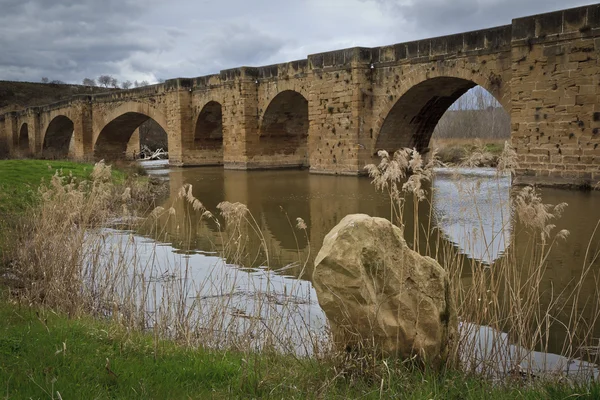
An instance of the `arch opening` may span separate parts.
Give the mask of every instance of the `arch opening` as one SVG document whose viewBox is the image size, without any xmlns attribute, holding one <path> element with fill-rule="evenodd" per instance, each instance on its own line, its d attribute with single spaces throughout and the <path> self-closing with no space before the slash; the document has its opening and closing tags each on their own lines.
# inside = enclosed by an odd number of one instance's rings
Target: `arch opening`
<svg viewBox="0 0 600 400">
<path fill-rule="evenodd" d="M 42 153 L 45 157 L 58 158 L 68 158 L 71 139 L 74 132 L 74 123 L 70 118 L 60 115 L 53 119 L 48 126 L 44 138 Z"/>
<path fill-rule="evenodd" d="M 480 166 L 494 166 L 503 148 L 503 142 L 510 138 L 510 116 L 495 97 L 484 88 L 469 80 L 451 77 L 440 77 L 426 80 L 412 87 L 401 96 L 392 107 L 382 124 L 374 147 L 371 162 L 378 164 L 380 160 L 376 155 L 377 150 L 385 150 L 391 154 L 400 148 L 414 148 L 423 154 L 433 147 L 437 148 L 441 162 L 473 167 Z M 495 174 L 491 177 L 484 171 L 471 171 L 461 178 L 461 188 L 477 199 L 475 206 L 464 212 L 461 207 L 463 201 L 454 184 L 454 175 L 439 173 L 433 183 L 434 193 L 431 202 L 437 218 L 435 222 L 443 235 L 465 253 L 479 260 L 492 263 L 506 247 L 505 235 L 510 232 L 510 222 L 504 218 L 511 213 L 507 210 L 511 176 L 498 178 Z M 480 241 L 471 234 L 475 224 L 486 240 Z M 480 150 L 476 142 L 480 139 L 486 153 L 473 150 Z M 486 215 L 485 221 L 479 220 L 479 215 Z M 485 192 L 478 191 L 485 187 Z"/>
<path fill-rule="evenodd" d="M 222 108 L 220 103 L 213 101 L 209 101 L 202 109 L 198 117 L 195 128 L 194 143 L 194 148 L 197 150 L 218 150 L 222 148 L 223 142 Z"/>
<path fill-rule="evenodd" d="M 484 111 L 489 111 L 498 123 L 493 132 L 507 138 L 510 134 L 510 125 L 508 115 L 493 95 L 470 80 L 453 77 L 437 77 L 429 79 L 414 86 L 398 99 L 385 118 L 375 142 L 373 154 L 375 156 L 378 150 L 386 150 L 391 153 L 401 148 L 415 148 L 420 152 L 426 152 L 435 130 L 440 131 L 448 130 L 453 124 L 452 133 L 445 133 L 451 136 L 462 136 L 460 129 L 468 125 L 473 125 L 470 135 L 470 139 L 487 135 L 486 130 L 489 129 Z M 476 129 L 473 120 L 476 115 L 481 122 Z M 482 110 L 476 110 L 481 105 Z"/>
<path fill-rule="evenodd" d="M 210 101 L 204 105 L 196 121 L 192 147 L 186 151 L 184 156 L 186 164 L 191 165 L 223 165 L 223 117 L 221 104 L 215 101 Z"/>
<path fill-rule="evenodd" d="M 29 141 L 28 123 L 23 123 L 20 130 L 18 140 L 18 145 L 19 151 L 26 154 L 30 152 Z"/>
<path fill-rule="evenodd" d="M 150 118 L 139 126 L 138 131 L 133 134 L 128 143 L 127 154 L 133 154 L 133 152 L 143 152 L 142 155 L 148 152 L 154 152 L 161 150 L 168 152 L 168 135 L 158 122 L 151 118 Z"/>
<path fill-rule="evenodd" d="M 504 141 L 510 140 L 511 129 L 510 124 L 510 115 L 495 98 L 492 94 L 480 86 L 475 86 L 453 103 L 440 119 L 431 137 L 430 147 L 440 150 L 439 154 L 443 162 L 457 163 L 469 154 L 469 149 L 478 144 L 485 147 L 487 151 L 497 155 L 503 147 Z M 492 158 L 489 165 L 496 164 Z"/>
<path fill-rule="evenodd" d="M 308 107 L 308 100 L 298 92 L 288 90 L 280 93 L 273 98 L 263 115 L 260 126 L 258 143 L 249 155 L 266 166 L 278 167 L 293 166 L 308 166 L 308 132 L 309 128 Z"/>
<path fill-rule="evenodd" d="M 151 148 L 161 144 L 167 143 L 167 133 L 160 124 L 150 117 L 144 114 L 136 112 L 127 112 L 117 117 L 108 123 L 100 132 L 95 142 L 94 149 L 94 157 L 98 159 L 113 160 L 136 159 L 147 154 L 157 149 Z"/>
</svg>

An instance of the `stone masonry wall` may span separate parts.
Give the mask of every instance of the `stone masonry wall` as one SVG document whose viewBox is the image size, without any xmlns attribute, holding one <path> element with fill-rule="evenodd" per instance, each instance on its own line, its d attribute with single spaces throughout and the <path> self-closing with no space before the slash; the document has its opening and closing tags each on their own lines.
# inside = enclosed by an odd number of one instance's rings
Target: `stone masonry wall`
<svg viewBox="0 0 600 400">
<path fill-rule="evenodd" d="M 594 5 L 560 12 L 518 19 L 512 23 L 512 67 L 513 71 L 511 120 L 512 126 L 512 142 L 518 153 L 521 168 L 517 172 L 517 183 L 536 182 L 546 184 L 592 185 L 600 181 L 600 5 Z"/>
</svg>

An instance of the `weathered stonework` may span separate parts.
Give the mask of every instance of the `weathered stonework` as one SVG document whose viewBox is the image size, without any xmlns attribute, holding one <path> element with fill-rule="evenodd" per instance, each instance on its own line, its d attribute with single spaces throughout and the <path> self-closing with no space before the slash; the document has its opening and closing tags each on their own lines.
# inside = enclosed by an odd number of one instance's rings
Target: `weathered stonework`
<svg viewBox="0 0 600 400">
<path fill-rule="evenodd" d="M 520 183 L 533 182 L 556 184 L 587 185 L 600 181 L 600 70 L 599 66 L 600 42 L 600 7 L 596 5 L 554 13 L 523 18 L 513 21 L 511 62 L 513 77 L 511 88 L 512 106 L 511 110 L 512 140 L 519 156 L 522 168 L 516 173 Z"/>
<path fill-rule="evenodd" d="M 513 144 L 517 151 L 521 167 L 516 174 L 516 181 L 579 185 L 595 183 L 600 180 L 600 4 L 512 20 L 512 25 L 375 48 L 354 48 L 310 55 L 304 60 L 256 68 L 244 67 L 222 71 L 218 74 L 190 79 L 174 79 L 161 84 L 124 91 L 77 96 L 63 102 L 0 115 L 0 146 L 30 151 L 37 155 L 54 152 L 58 155 L 69 154 L 78 159 L 127 157 L 139 140 L 133 135 L 138 126 L 149 118 L 154 119 L 168 134 L 170 162 L 175 165 L 223 165 L 229 169 L 308 167 L 314 173 L 359 174 L 380 148 L 390 151 L 403 147 L 427 148 L 433 129 L 446 109 L 472 86 L 480 85 L 494 95 L 511 116 Z M 65 150 L 72 135 L 71 153 Z"/>
</svg>

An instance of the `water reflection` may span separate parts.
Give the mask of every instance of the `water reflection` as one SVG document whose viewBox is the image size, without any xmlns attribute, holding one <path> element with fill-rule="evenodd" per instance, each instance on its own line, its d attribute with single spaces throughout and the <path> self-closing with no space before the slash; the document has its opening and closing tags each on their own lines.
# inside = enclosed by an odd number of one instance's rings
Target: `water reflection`
<svg viewBox="0 0 600 400">
<path fill-rule="evenodd" d="M 326 318 L 317 301 L 315 290 L 309 282 L 282 275 L 278 275 L 264 269 L 250 269 L 242 270 L 236 265 L 227 264 L 223 259 L 215 255 L 200 253 L 182 255 L 179 249 L 130 232 L 110 229 L 102 229 L 89 236 L 88 247 L 96 250 L 89 253 L 91 257 L 100 254 L 99 259 L 89 259 L 89 264 L 97 266 L 86 277 L 87 289 L 99 293 L 114 292 L 121 301 L 111 309 L 112 317 L 131 318 L 136 315 L 142 327 L 148 329 L 156 327 L 175 337 L 192 333 L 201 337 L 202 345 L 216 348 L 248 345 L 251 349 L 259 349 L 273 341 L 280 350 L 301 355 L 312 355 L 311 344 L 320 341 L 326 332 Z"/>
<path fill-rule="evenodd" d="M 594 232 L 600 219 L 600 193 L 562 190 L 556 189 L 544 189 L 541 194 L 545 203 L 556 204 L 566 202 L 568 205 L 560 219 L 551 222 L 557 226 L 554 232 L 565 228 L 571 233 L 566 240 L 556 240 L 545 263 L 546 267 L 540 287 L 541 292 L 540 301 L 542 305 L 553 304 L 557 314 L 549 345 L 555 352 L 560 352 L 565 342 L 581 340 L 584 333 L 590 326 L 596 345 L 600 334 L 600 321 L 594 320 L 592 307 L 598 295 L 598 275 L 600 268 L 599 252 L 600 232 Z M 584 323 L 577 332 L 573 332 L 575 336 L 568 338 L 564 329 L 560 329 L 558 325 L 572 318 L 571 309 L 576 299 L 569 294 L 577 285 L 581 285 L 580 297 L 578 303 L 577 311 L 585 317 Z M 529 234 L 521 225 L 514 230 L 516 249 L 516 260 L 527 260 L 531 253 L 531 249 L 527 247 Z M 589 267 L 589 275 L 583 276 L 585 267 Z"/>
<path fill-rule="evenodd" d="M 235 171 L 218 168 L 191 168 L 152 171 L 169 180 L 171 194 L 164 208 L 174 207 L 177 216 L 166 221 L 167 240 L 180 252 L 191 255 L 219 250 L 220 234 L 216 223 L 201 223 L 201 214 L 176 197 L 183 184 L 192 184 L 194 194 L 211 212 L 221 201 L 240 202 L 248 206 L 263 233 L 269 256 L 257 253 L 261 243 L 253 234 L 241 264 L 256 271 L 264 265 L 282 275 L 311 281 L 313 260 L 321 246 L 324 236 L 348 213 L 365 213 L 373 216 L 390 217 L 389 198 L 376 191 L 367 178 L 310 174 L 306 171 L 285 170 L 275 171 Z M 518 260 L 527 260 L 530 256 L 527 233 L 523 226 L 510 226 L 510 201 L 512 189 L 509 176 L 497 178 L 494 170 L 461 171 L 460 177 L 443 170 L 438 171 L 430 191 L 432 197 L 419 206 L 419 220 L 421 233 L 419 240 L 421 253 L 434 255 L 442 264 L 447 254 L 436 253 L 439 243 L 490 265 L 504 254 L 508 242 L 516 245 L 515 253 Z M 544 309 L 558 300 L 564 305 L 572 304 L 573 298 L 559 296 L 571 290 L 580 277 L 584 263 L 592 263 L 592 274 L 598 273 L 600 266 L 596 256 L 597 240 L 588 248 L 596 223 L 600 218 L 599 193 L 542 189 L 544 203 L 558 204 L 565 201 L 570 205 L 557 223 L 558 229 L 567 229 L 572 233 L 567 242 L 557 242 L 546 260 L 548 267 L 541 281 L 540 308 Z M 548 349 L 560 354 L 566 335 L 560 324 L 569 321 L 569 315 L 558 313 L 552 327 Z M 410 246 L 413 241 L 413 207 L 409 197 L 405 209 L 406 239 Z M 582 296 L 596 296 L 596 282 L 592 276 L 582 282 Z M 306 234 L 294 228 L 296 216 L 303 218 L 307 225 Z M 469 282 L 469 268 L 465 268 L 463 282 Z M 589 314 L 588 326 L 598 326 Z M 201 265 L 199 256 L 193 259 Z"/>
<path fill-rule="evenodd" d="M 361 178 L 310 174 L 305 171 L 238 171 L 219 168 L 174 169 L 168 173 L 171 195 L 163 207 L 176 209 L 177 218 L 168 223 L 169 238 L 187 251 L 215 249 L 219 234 L 217 225 L 213 223 L 200 223 L 201 213 L 195 212 L 178 197 L 179 189 L 185 184 L 192 184 L 193 193 L 211 213 L 215 211 L 221 201 L 240 202 L 247 205 L 264 235 L 269 255 L 268 266 L 275 270 L 307 262 L 309 266 L 321 247 L 324 236 L 346 215 L 354 213 L 364 213 L 375 216 L 390 217 L 390 199 L 375 190 L 369 179 Z M 490 248 L 485 251 L 478 244 L 473 251 L 473 238 L 467 238 L 459 232 L 470 231 L 475 220 L 455 219 L 461 212 L 462 203 L 455 203 L 459 189 L 455 185 L 451 176 L 440 175 L 434 182 L 433 198 L 434 212 L 429 207 L 430 199 L 419 206 L 420 246 L 424 254 L 434 254 L 439 243 L 454 242 L 456 250 L 477 258 L 493 260 L 503 249 L 504 241 L 488 239 L 493 235 L 486 230 L 501 226 L 502 210 L 490 201 L 484 204 L 488 209 L 479 210 L 487 215 L 483 230 Z M 408 243 L 412 244 L 414 240 L 413 229 L 414 220 L 412 199 L 407 197 L 404 219 L 407 228 L 405 234 Z M 250 253 L 243 265 L 249 267 L 261 266 L 267 260 Z M 508 198 L 509 179 L 499 187 L 490 188 L 490 198 L 499 191 L 505 191 L 503 198 Z M 308 224 L 306 233 L 295 230 L 295 220 L 298 216 Z M 441 221 L 442 235 L 438 238 L 439 230 L 435 229 L 437 220 Z M 309 267 L 301 278 L 310 280 L 311 272 Z M 261 247 L 257 240 L 255 248 Z"/>
<path fill-rule="evenodd" d="M 501 256 L 510 240 L 511 227 L 510 208 L 510 199 L 511 179 L 509 174 L 498 175 L 497 170 L 490 168 L 468 169 L 464 168 L 459 170 L 454 169 L 440 168 L 437 173 L 434 185 L 433 203 L 436 216 L 436 222 L 445 237 L 457 245 L 460 251 L 489 264 Z"/>
</svg>

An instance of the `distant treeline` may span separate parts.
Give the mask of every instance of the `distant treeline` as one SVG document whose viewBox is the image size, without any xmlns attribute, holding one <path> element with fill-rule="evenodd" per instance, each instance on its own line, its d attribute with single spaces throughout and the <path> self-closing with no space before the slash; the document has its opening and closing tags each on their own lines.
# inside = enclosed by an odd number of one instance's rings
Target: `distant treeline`
<svg viewBox="0 0 600 400">
<path fill-rule="evenodd" d="M 167 134 L 161 126 L 157 122 L 150 118 L 139 127 L 140 131 L 140 145 L 146 145 L 150 150 L 154 151 L 161 148 L 166 151 L 168 151 L 168 143 Z"/>
<path fill-rule="evenodd" d="M 510 116 L 499 103 L 491 94 L 480 87 L 475 87 L 468 92 L 456 101 L 441 118 L 433 133 L 433 139 L 457 138 L 504 139 L 510 137 Z"/>
<path fill-rule="evenodd" d="M 440 120 L 433 133 L 433 138 L 438 139 L 454 138 L 493 139 L 504 139 L 510 137 L 510 118 L 507 112 L 501 107 L 493 107 L 483 110 L 472 109 L 470 110 L 448 110 Z"/>
</svg>

